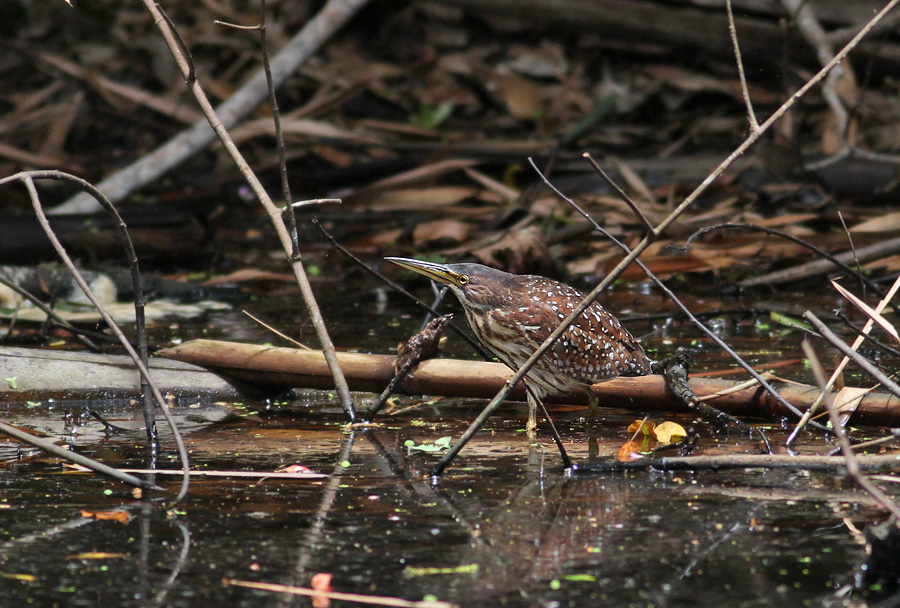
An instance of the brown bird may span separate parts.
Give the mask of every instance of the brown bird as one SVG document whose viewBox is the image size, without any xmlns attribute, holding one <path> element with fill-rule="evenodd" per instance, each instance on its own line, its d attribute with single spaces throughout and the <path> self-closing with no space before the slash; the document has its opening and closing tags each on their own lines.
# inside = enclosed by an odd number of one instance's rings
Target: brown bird
<svg viewBox="0 0 900 608">
<path fill-rule="evenodd" d="M 389 261 L 424 275 L 450 288 L 461 304 L 473 333 L 488 350 L 515 372 L 585 297 L 580 291 L 552 279 L 533 275 L 516 275 L 478 264 L 466 263 L 445 265 L 405 258 L 387 257 Z M 534 432 L 537 400 L 568 391 L 620 376 L 637 376 L 651 373 L 651 361 L 638 341 L 615 317 L 596 302 L 592 302 L 537 362 L 524 378 L 528 393 L 529 411 L 528 432 Z M 588 389 L 592 410 L 596 407 L 596 396 Z"/>
</svg>

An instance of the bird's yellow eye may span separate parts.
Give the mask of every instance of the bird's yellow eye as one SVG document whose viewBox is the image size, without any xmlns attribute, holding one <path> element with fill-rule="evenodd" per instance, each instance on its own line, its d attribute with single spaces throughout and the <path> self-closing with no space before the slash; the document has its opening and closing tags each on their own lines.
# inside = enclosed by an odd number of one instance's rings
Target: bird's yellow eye
<svg viewBox="0 0 900 608">
<path fill-rule="evenodd" d="M 462 275 L 458 277 L 457 281 L 459 285 L 465 285 L 469 283 L 469 277 L 466 275 Z"/>
</svg>

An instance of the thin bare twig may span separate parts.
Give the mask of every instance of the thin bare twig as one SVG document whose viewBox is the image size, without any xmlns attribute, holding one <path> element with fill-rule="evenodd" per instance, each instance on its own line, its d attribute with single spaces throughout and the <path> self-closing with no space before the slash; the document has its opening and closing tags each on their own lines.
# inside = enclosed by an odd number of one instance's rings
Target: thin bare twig
<svg viewBox="0 0 900 608">
<path fill-rule="evenodd" d="M 900 398 L 900 386 L 896 383 L 886 374 L 847 344 L 837 336 L 820 320 L 812 312 L 808 311 L 803 314 L 803 318 L 810 322 L 823 338 L 844 354 L 846 359 L 850 359 L 879 382 L 896 397 Z M 829 391 L 822 391 L 823 398 L 828 396 Z M 833 381 L 826 384 L 829 389 Z M 839 366 L 839 371 L 844 368 Z"/>
<path fill-rule="evenodd" d="M 742 95 L 746 104 L 748 119 L 752 131 L 757 131 L 760 127 L 754 111 L 745 75 L 735 23 L 732 4 L 731 0 L 726 0 L 726 5 L 729 27 L 729 32 L 732 42 L 742 90 Z"/>
<path fill-rule="evenodd" d="M 175 499 L 176 504 L 186 496 L 189 486 L 189 460 L 183 440 L 163 396 L 152 380 L 146 362 L 146 350 L 143 357 L 138 354 L 118 325 L 101 304 L 75 266 L 50 226 L 47 217 L 43 211 L 39 196 L 33 180 L 34 176 L 43 177 L 67 178 L 80 183 L 84 180 L 54 171 L 43 171 L 18 174 L 0 180 L 0 184 L 15 179 L 23 181 L 28 192 L 37 218 L 60 258 L 69 270 L 78 285 L 119 340 L 141 374 L 143 387 L 152 394 L 172 431 L 183 467 L 183 475 L 181 488 Z M 109 203 L 98 190 L 85 181 L 82 186 L 105 203 Z"/>
<path fill-rule="evenodd" d="M 823 393 L 830 420 L 840 444 L 846 466 L 847 474 L 862 488 L 882 504 L 886 509 L 890 511 L 896 520 L 900 520 L 900 508 L 884 491 L 865 476 L 860 469 L 857 455 L 853 451 L 850 441 L 842 425 L 830 391 L 827 387 L 824 370 L 814 350 L 808 340 L 804 340 L 802 346 L 804 353 L 810 362 L 815 379 Z"/>
<path fill-rule="evenodd" d="M 385 606 L 397 608 L 457 608 L 455 604 L 437 600 L 412 601 L 399 598 L 348 593 L 321 591 L 309 588 L 241 580 L 226 578 L 222 578 L 223 584 L 294 595 L 299 595 L 316 598 L 323 598 L 369 605 Z"/>
<path fill-rule="evenodd" d="M 584 153 L 582 157 L 586 158 L 595 170 L 619 196 L 622 201 L 629 207 L 642 224 L 648 233 L 652 232 L 653 228 L 649 221 L 637 205 L 602 168 L 593 158 L 589 153 Z M 537 171 L 537 168 L 530 157 L 529 161 Z M 538 172 L 543 179 L 543 176 L 539 170 Z M 548 183 L 545 177 L 544 182 Z"/>
<path fill-rule="evenodd" d="M 734 222 L 727 222 L 705 227 L 699 229 L 689 236 L 684 245 L 680 247 L 673 244 L 668 245 L 669 248 L 687 251 L 694 240 L 712 231 L 735 228 L 758 231 L 772 236 L 776 236 L 806 248 L 824 259 L 818 261 L 823 262 L 827 261 L 856 278 L 863 284 L 867 286 L 880 296 L 884 297 L 884 292 L 872 281 L 866 277 L 859 271 L 850 267 L 844 260 L 850 258 L 854 259 L 859 267 L 859 261 L 854 250 L 835 256 L 809 242 L 786 232 L 772 228 L 754 224 Z M 741 286 L 752 286 L 766 284 L 760 281 L 756 281 L 752 280 L 741 282 Z M 900 315 L 900 306 L 890 303 L 896 313 Z"/>
<path fill-rule="evenodd" d="M 734 455 L 724 455 L 679 457 L 665 457 L 625 462 L 608 461 L 584 466 L 576 470 L 575 474 L 592 474 L 619 471 L 650 470 L 658 471 L 707 470 L 720 471 L 724 470 L 757 468 L 838 472 L 847 467 L 843 459 L 832 456 L 804 455 L 798 456 L 780 454 Z M 858 456 L 858 463 L 861 468 L 870 471 L 886 471 L 895 470 L 900 464 L 900 454 L 896 453 L 891 454 Z"/>
<path fill-rule="evenodd" d="M 393 290 L 403 295 L 434 316 L 439 318 L 442 314 L 433 306 L 427 304 L 395 282 L 371 267 L 361 260 L 336 240 L 321 224 L 318 220 L 312 218 L 311 223 L 318 228 L 325 238 L 329 240 L 335 248 L 364 270 L 385 284 Z M 476 352 L 486 360 L 491 360 L 492 356 L 488 353 L 473 339 L 455 323 L 451 321 L 447 326 L 474 348 Z"/>
<path fill-rule="evenodd" d="M 118 480 L 133 486 L 161 491 L 166 490 L 148 481 L 143 480 L 77 453 L 63 448 L 48 440 L 29 434 L 14 426 L 0 422 L 0 431 L 24 442 L 39 448 L 60 458 L 74 462 L 86 468 Z"/>
<path fill-rule="evenodd" d="M 814 326 L 821 335 L 833 343 L 838 349 L 842 351 L 845 355 L 833 373 L 826 386 L 830 389 L 837 380 L 851 358 L 862 366 L 868 365 L 874 369 L 892 385 L 896 387 L 894 383 L 864 358 L 858 357 L 856 351 L 863 342 L 863 335 L 857 336 L 852 346 L 847 346 L 814 316 L 811 312 L 807 311 L 804 315 Z M 799 432 L 815 413 L 825 395 L 824 391 L 810 407 L 798 423 L 788 438 L 786 444 L 790 445 L 796 438 Z M 880 314 L 891 300 L 900 288 L 900 277 L 898 277 L 889 291 L 874 309 Z M 874 321 L 870 317 L 865 324 L 862 331 L 863 334 L 868 334 L 874 325 Z M 900 392 L 893 393 L 900 398 Z M 874 373 L 868 372 L 877 378 Z M 888 386 L 888 390 L 894 391 Z M 842 345 L 836 344 L 835 340 Z"/>
<path fill-rule="evenodd" d="M 0 275 L 0 283 L 29 301 L 46 315 L 47 319 L 66 329 L 82 341 L 87 347 L 95 352 L 99 352 L 99 346 L 80 330 L 72 325 L 51 308 L 42 302 L 38 297 L 4 277 Z"/>
<path fill-rule="evenodd" d="M 291 233 L 282 219 L 282 209 L 276 206 L 230 136 L 225 125 L 220 119 L 199 82 L 195 78 L 189 85 L 191 91 L 224 147 L 269 215 L 293 271 L 333 379 L 343 409 L 351 423 L 356 421 L 356 414 L 350 392 L 334 352 L 334 348 L 321 313 L 318 307 L 303 264 L 295 248 L 296 230 Z M 170 26 L 163 14 L 161 7 L 152 0 L 143 0 L 146 7 L 153 17 L 182 74 L 187 78 L 194 73 L 189 57 L 182 52 L 182 44 L 176 30 Z M 323 12 L 336 1 L 331 0 Z M 279 82 L 278 78 L 273 75 L 273 82 Z M 285 204 L 290 205 L 289 199 Z"/>
<path fill-rule="evenodd" d="M 266 78 L 269 99 L 276 138 L 276 146 L 278 153 L 282 191 L 285 204 L 285 214 L 288 219 L 288 230 L 291 237 L 292 246 L 290 256 L 291 260 L 299 259 L 300 255 L 298 230 L 294 204 L 293 206 L 286 164 L 284 137 L 274 81 L 272 76 L 267 39 L 266 16 L 266 0 L 260 0 L 260 21 L 258 28 L 260 35 L 260 45 Z"/>
</svg>

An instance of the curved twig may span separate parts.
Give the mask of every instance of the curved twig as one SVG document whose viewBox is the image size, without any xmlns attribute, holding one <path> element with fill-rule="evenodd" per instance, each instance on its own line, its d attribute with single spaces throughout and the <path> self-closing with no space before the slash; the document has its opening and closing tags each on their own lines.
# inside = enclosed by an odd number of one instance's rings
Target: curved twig
<svg viewBox="0 0 900 608">
<path fill-rule="evenodd" d="M 120 229 L 124 229 L 125 225 L 112 205 L 105 196 L 89 183 L 74 176 L 56 171 L 37 171 L 20 173 L 0 180 L 0 184 L 8 183 L 14 180 L 23 182 L 28 192 L 38 220 L 60 258 L 67 267 L 78 285 L 119 340 L 140 372 L 143 380 L 157 402 L 173 433 L 183 467 L 183 475 L 181 488 L 175 500 L 177 502 L 184 498 L 189 487 L 190 476 L 188 455 L 183 440 L 161 393 L 152 381 L 146 362 L 146 351 L 143 358 L 137 353 L 131 343 L 111 316 L 99 302 L 49 225 L 49 221 L 43 211 L 39 196 L 33 180 L 37 178 L 59 179 L 73 181 L 97 198 L 102 205 L 107 205 L 118 219 Z M 140 289 L 139 272 L 135 290 Z M 136 292 L 136 310 L 138 296 Z M 142 293 L 139 299 L 143 300 Z"/>
</svg>

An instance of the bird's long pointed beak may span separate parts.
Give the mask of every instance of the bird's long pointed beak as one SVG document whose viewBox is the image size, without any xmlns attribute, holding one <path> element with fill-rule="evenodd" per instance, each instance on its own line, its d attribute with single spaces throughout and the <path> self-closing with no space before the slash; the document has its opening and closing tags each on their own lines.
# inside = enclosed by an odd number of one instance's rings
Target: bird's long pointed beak
<svg viewBox="0 0 900 608">
<path fill-rule="evenodd" d="M 406 258 L 394 257 L 386 257 L 385 259 L 398 265 L 423 275 L 444 285 L 458 284 L 457 278 L 461 275 L 449 269 L 446 265 Z"/>
</svg>

